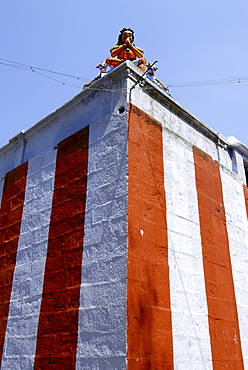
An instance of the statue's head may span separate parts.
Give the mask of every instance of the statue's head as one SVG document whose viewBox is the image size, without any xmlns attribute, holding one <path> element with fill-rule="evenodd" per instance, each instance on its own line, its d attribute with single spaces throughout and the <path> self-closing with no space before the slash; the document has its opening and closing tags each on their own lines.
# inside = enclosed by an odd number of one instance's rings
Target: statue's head
<svg viewBox="0 0 248 370">
<path fill-rule="evenodd" d="M 133 44 L 134 40 L 134 31 L 130 28 L 123 28 L 120 32 L 118 39 L 117 45 L 122 45 L 125 39 L 125 38 L 130 37 L 132 41 Z"/>
</svg>

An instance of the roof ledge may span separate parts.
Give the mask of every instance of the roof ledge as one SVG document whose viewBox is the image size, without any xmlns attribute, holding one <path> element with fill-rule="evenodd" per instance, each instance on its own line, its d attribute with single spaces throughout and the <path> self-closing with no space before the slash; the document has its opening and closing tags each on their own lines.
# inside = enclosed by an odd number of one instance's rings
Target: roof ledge
<svg viewBox="0 0 248 370">
<path fill-rule="evenodd" d="M 227 139 L 227 141 L 229 148 L 237 150 L 239 152 L 248 159 L 248 147 L 240 141 L 235 137 L 233 136 L 229 136 Z"/>
</svg>

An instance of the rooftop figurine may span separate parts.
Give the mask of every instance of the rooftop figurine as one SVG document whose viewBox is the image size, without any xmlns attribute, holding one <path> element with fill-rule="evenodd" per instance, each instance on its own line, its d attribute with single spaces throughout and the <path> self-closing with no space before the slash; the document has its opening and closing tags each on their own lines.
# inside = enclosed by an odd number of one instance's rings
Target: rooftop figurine
<svg viewBox="0 0 248 370">
<path fill-rule="evenodd" d="M 155 77 L 155 73 L 158 69 L 158 68 L 154 66 L 155 61 L 152 65 L 149 62 L 147 66 L 147 71 L 146 75 L 148 79 L 149 79 L 155 83 L 160 87 L 166 91 L 166 93 L 170 95 L 169 90 L 169 88 L 162 83 L 159 79 Z"/>
<path fill-rule="evenodd" d="M 107 67 L 110 67 L 110 70 L 127 60 L 131 61 L 136 65 L 144 72 L 141 77 L 144 81 L 145 76 L 158 86 L 163 89 L 166 93 L 170 95 L 168 87 L 155 77 L 155 73 L 158 68 L 153 65 L 158 62 L 156 61 L 152 64 L 146 64 L 146 59 L 142 57 L 144 56 L 144 51 L 134 45 L 134 31 L 130 28 L 123 28 L 120 32 L 118 38 L 117 45 L 110 49 L 111 57 L 109 57 L 104 61 L 100 63 L 95 67 L 99 69 L 99 75 L 84 85 L 83 88 L 88 88 L 93 82 L 102 78 L 109 72 Z M 141 81 L 139 78 L 136 83 Z"/>
<path fill-rule="evenodd" d="M 106 59 L 106 63 L 110 66 L 115 67 L 127 60 L 133 61 L 142 71 L 146 72 L 146 61 L 143 57 L 144 51 L 134 45 L 134 31 L 129 28 L 123 28 L 120 32 L 118 39 L 117 45 L 110 49 L 111 57 Z"/>
</svg>

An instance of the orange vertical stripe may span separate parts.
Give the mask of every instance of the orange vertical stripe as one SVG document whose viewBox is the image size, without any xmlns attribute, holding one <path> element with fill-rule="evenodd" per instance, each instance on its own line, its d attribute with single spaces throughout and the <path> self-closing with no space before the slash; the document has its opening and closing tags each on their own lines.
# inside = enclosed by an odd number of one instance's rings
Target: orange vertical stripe
<svg viewBox="0 0 248 370">
<path fill-rule="evenodd" d="M 210 336 L 213 364 L 214 370 L 233 369 L 244 369 L 243 364 L 237 310 L 229 249 L 229 245 L 226 225 L 226 221 L 219 167 L 218 163 L 213 161 L 211 157 L 194 146 L 194 156 L 200 223 L 204 269 L 207 301 L 208 307 Z"/>
<path fill-rule="evenodd" d="M 127 339 L 128 343 L 127 357 L 129 370 L 142 369 L 173 369 L 172 323 L 171 318 L 168 255 L 168 241 L 166 217 L 166 202 L 165 197 L 162 140 L 162 131 L 161 124 L 134 106 L 130 104 L 129 121 L 128 158 L 129 184 L 128 193 L 128 299 L 127 307 L 128 321 Z"/>
<path fill-rule="evenodd" d="M 24 200 L 27 171 L 28 166 L 27 162 L 6 174 L 4 184 L 0 215 L 0 365 L 1 363 L 6 329 L 8 317 L 13 277 L 16 261 L 16 257 L 18 245 L 21 223 Z"/>
<path fill-rule="evenodd" d="M 43 292 L 40 313 L 34 369 L 54 369 L 58 370 L 75 369 L 78 328 L 78 315 L 81 279 L 82 259 L 87 181 L 88 151 L 88 126 L 60 143 L 57 156 L 54 190 L 48 245 Z"/>
<path fill-rule="evenodd" d="M 243 187 L 244 191 L 245 202 L 246 206 L 247 218 L 248 216 L 248 187 L 244 185 Z"/>
</svg>

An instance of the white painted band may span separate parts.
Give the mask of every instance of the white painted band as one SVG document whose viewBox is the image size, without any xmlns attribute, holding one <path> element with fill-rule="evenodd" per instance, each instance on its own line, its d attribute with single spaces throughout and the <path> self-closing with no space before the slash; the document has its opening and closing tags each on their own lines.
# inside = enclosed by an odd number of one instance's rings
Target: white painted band
<svg viewBox="0 0 248 370">
<path fill-rule="evenodd" d="M 164 171 L 167 213 L 170 278 L 170 283 L 172 318 L 174 358 L 174 365 L 175 369 L 212 369 L 212 361 L 209 332 L 208 319 L 208 313 L 205 288 L 199 220 L 198 205 L 195 180 L 194 161 L 193 156 L 192 147 L 183 140 L 164 130 L 163 136 L 164 150 Z"/>
<path fill-rule="evenodd" d="M 82 280 L 80 296 L 77 359 L 76 366 L 78 370 L 83 368 L 96 369 L 124 369 L 126 353 L 126 304 L 127 256 L 127 117 L 124 113 L 119 119 L 118 128 L 116 118 L 97 125 L 90 125 L 89 146 L 88 177 L 83 251 L 82 274 Z M 103 132 L 103 136 L 98 135 Z"/>
<path fill-rule="evenodd" d="M 56 150 L 49 150 L 43 154 L 29 161 L 26 187 L 23 211 L 20 234 L 14 274 L 7 326 L 5 337 L 4 347 L 1 370 L 18 369 L 32 369 L 35 354 L 37 333 L 45 266 L 53 193 L 56 158 Z"/>
<path fill-rule="evenodd" d="M 221 175 L 225 210 L 226 214 L 228 236 L 233 277 L 235 292 L 238 315 L 240 334 L 244 365 L 245 370 L 248 368 L 248 338 L 247 334 L 248 320 L 248 261 L 248 226 L 247 217 L 243 186 L 234 177 L 230 172 L 225 169 L 221 168 Z"/>
</svg>

